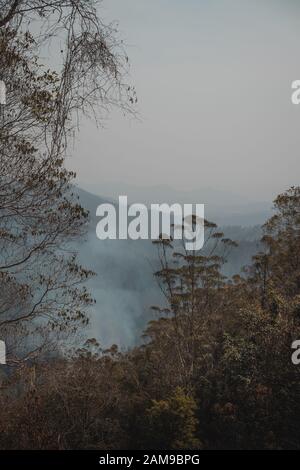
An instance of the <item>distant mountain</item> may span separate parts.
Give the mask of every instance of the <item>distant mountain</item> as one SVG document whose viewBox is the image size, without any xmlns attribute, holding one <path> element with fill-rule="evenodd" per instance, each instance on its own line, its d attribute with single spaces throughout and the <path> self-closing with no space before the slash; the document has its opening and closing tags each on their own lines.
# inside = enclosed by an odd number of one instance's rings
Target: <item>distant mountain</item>
<svg viewBox="0 0 300 470">
<path fill-rule="evenodd" d="M 81 262 L 86 266 L 94 271 L 97 275 L 88 281 L 88 286 L 97 303 L 91 308 L 91 328 L 90 335 L 98 338 L 105 347 L 115 343 L 125 348 L 137 343 L 144 328 L 153 315 L 150 309 L 151 305 L 163 305 L 164 299 L 152 274 L 159 268 L 157 252 L 150 240 L 110 240 L 100 241 L 96 236 L 96 226 L 97 222 L 96 211 L 98 205 L 107 202 L 113 202 L 112 198 L 101 197 L 76 187 L 76 191 L 83 207 L 90 211 L 90 219 L 87 233 L 76 245 Z M 224 273 L 229 276 L 240 271 L 241 267 L 250 263 L 251 257 L 259 248 L 259 240 L 261 236 L 261 231 L 258 224 L 252 227 L 242 224 L 243 217 L 241 215 L 236 217 L 240 226 L 233 226 L 230 222 L 223 229 L 225 236 L 240 241 L 240 246 L 233 251 L 228 262 L 225 266 Z M 228 215 L 225 221 L 235 220 Z M 252 219 L 257 223 L 257 212 Z"/>
<path fill-rule="evenodd" d="M 220 225 L 236 225 L 251 226 L 264 223 L 271 213 L 271 206 L 270 202 L 258 201 L 252 201 L 240 195 L 236 195 L 229 192 L 204 188 L 198 190 L 186 191 L 177 190 L 167 185 L 145 186 L 136 186 L 120 182 L 115 182 L 111 183 L 103 183 L 86 185 L 87 190 L 99 195 L 118 200 L 119 195 L 127 195 L 130 203 L 137 202 L 143 203 L 149 206 L 153 203 L 178 203 L 182 204 L 187 203 L 201 203 L 205 204 L 206 217 L 214 221 Z"/>
</svg>

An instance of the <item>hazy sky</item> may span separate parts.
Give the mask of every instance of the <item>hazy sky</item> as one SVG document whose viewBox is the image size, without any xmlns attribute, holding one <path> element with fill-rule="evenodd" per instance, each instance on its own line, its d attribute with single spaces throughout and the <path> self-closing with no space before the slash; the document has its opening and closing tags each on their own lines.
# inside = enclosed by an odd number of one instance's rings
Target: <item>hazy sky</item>
<svg viewBox="0 0 300 470">
<path fill-rule="evenodd" d="M 131 184 L 145 185 L 168 184 L 180 189 L 195 189 L 201 186 L 226 190 L 252 198 L 268 200 L 291 185 L 300 184 L 300 106 L 291 105 L 291 81 L 300 78 L 300 3 L 296 0 L 104 0 L 101 14 L 107 20 L 118 20 L 121 33 L 126 43 L 131 63 L 131 80 L 138 90 L 140 121 L 125 118 L 118 112 L 112 113 L 104 130 L 98 129 L 90 122 L 84 122 L 72 156 L 68 166 L 77 171 L 79 184 L 98 183 L 101 189 L 101 181 L 124 181 Z"/>
</svg>

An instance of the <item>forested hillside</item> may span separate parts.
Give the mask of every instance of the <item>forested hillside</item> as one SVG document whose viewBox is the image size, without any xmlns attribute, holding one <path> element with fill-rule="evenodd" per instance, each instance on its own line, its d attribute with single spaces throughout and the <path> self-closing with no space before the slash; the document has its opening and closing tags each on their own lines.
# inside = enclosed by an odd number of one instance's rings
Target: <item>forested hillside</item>
<svg viewBox="0 0 300 470">
<path fill-rule="evenodd" d="M 97 302 L 89 308 L 90 317 L 89 334 L 96 338 L 99 342 L 106 347 L 113 343 L 117 343 L 122 348 L 132 347 L 139 343 L 142 333 L 148 322 L 154 316 L 149 307 L 155 303 L 161 303 L 165 302 L 158 284 L 153 274 L 159 267 L 159 261 L 156 247 L 148 240 L 108 240 L 100 241 L 95 237 L 97 221 L 96 210 L 99 205 L 110 200 L 76 188 L 76 193 L 82 206 L 89 211 L 89 217 L 86 234 L 74 245 L 79 254 L 80 261 L 88 266 L 96 274 L 86 284 L 92 296 Z M 230 250 L 221 269 L 227 277 L 241 272 L 244 266 L 249 264 L 253 255 L 259 250 L 262 233 L 260 226 L 249 227 L 231 226 L 221 227 L 225 237 L 235 240 L 238 244 L 235 248 Z"/>
<path fill-rule="evenodd" d="M 300 188 L 292 188 L 275 200 L 276 214 L 264 225 L 263 249 L 256 255 L 244 276 L 237 275 L 231 280 L 224 277 L 221 270 L 225 255 L 236 244 L 220 233 L 214 223 L 206 222 L 208 244 L 214 241 L 214 249 L 205 255 L 201 252 L 190 254 L 173 248 L 171 241 L 161 240 L 156 243 L 160 253 L 160 268 L 156 273 L 167 303 L 166 307 L 154 307 L 158 319 L 150 321 L 145 331 L 143 344 L 125 353 L 119 352 L 116 344 L 104 351 L 95 339 L 88 340 L 83 347 L 70 351 L 68 357 L 40 358 L 25 365 L 2 383 L 1 432 L 0 444 L 2 448 L 97 449 L 262 449 L 299 449 L 299 368 L 291 362 L 291 343 L 300 336 L 299 309 L 299 232 Z"/>
</svg>

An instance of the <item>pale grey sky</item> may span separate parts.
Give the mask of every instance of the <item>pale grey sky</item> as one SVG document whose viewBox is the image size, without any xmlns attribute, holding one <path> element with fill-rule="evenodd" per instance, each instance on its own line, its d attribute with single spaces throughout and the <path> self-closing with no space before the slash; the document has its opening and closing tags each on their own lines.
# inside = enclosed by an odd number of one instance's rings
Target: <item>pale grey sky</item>
<svg viewBox="0 0 300 470">
<path fill-rule="evenodd" d="M 139 101 L 140 122 L 113 112 L 107 121 L 105 130 L 98 129 L 90 122 L 84 122 L 68 165 L 78 173 L 78 184 L 99 184 L 103 181 L 123 181 L 130 184 L 147 185 L 167 184 L 179 189 L 214 188 L 240 194 L 255 200 L 268 200 L 291 185 L 299 184 L 300 168 L 300 106 L 291 105 L 291 81 L 300 78 L 300 4 L 295 0 L 103 0 L 102 14 L 106 20 L 118 20 L 121 34 L 127 44 L 127 50 L 131 63 L 131 79 L 137 90 Z"/>
</svg>

